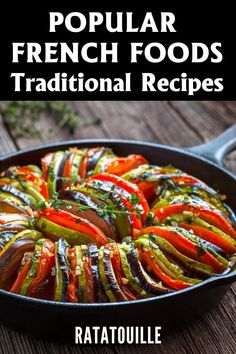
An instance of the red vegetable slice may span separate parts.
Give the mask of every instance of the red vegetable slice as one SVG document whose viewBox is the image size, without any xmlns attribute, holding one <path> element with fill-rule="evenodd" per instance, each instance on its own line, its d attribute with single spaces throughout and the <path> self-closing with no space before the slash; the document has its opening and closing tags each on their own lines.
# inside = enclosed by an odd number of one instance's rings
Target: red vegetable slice
<svg viewBox="0 0 236 354">
<path fill-rule="evenodd" d="M 83 246 L 83 244 L 81 247 L 83 255 L 83 263 L 86 279 L 86 296 L 87 300 L 89 303 L 93 303 L 95 302 L 94 291 L 94 286 L 92 270 L 91 265 L 91 260 L 89 255 L 87 254 L 89 253 L 88 250 L 87 246 Z"/>
<path fill-rule="evenodd" d="M 80 232 L 89 236 L 93 239 L 100 245 L 105 245 L 108 241 L 108 240 L 105 234 L 96 226 L 85 219 L 76 217 L 75 215 L 70 213 L 63 210 L 59 210 L 57 211 L 53 208 L 46 208 L 43 213 L 45 214 L 44 217 L 45 218 L 57 224 L 70 229 Z"/>
<path fill-rule="evenodd" d="M 68 287 L 68 298 L 69 302 L 75 303 L 78 302 L 77 296 L 76 293 L 78 286 L 78 282 L 76 274 L 76 265 L 77 267 L 76 253 L 74 248 L 70 248 L 68 252 L 68 255 L 70 263 L 70 281 Z"/>
<path fill-rule="evenodd" d="M 53 153 L 49 153 L 47 154 L 41 159 L 41 163 L 43 175 L 44 179 L 47 180 L 48 178 L 48 168 L 51 163 L 53 159 L 55 154 Z"/>
<path fill-rule="evenodd" d="M 167 274 L 165 274 L 156 262 L 153 257 L 151 252 L 148 250 L 143 250 L 139 249 L 141 257 L 147 264 L 156 276 L 157 278 L 161 280 L 167 285 L 172 288 L 176 290 L 179 290 L 187 288 L 191 286 L 193 285 L 191 284 L 183 281 L 170 278 Z"/>
<path fill-rule="evenodd" d="M 116 243 L 111 243 L 106 246 L 109 248 L 113 251 L 111 259 L 112 266 L 117 280 L 121 289 L 129 301 L 130 300 L 136 300 L 137 298 L 138 297 L 134 295 L 126 284 L 126 280 L 124 276 L 121 264 L 120 253 L 119 251 Z"/>
<path fill-rule="evenodd" d="M 40 289 L 45 282 L 49 280 L 51 276 L 52 268 L 55 264 L 55 246 L 54 242 L 53 242 L 48 239 L 46 240 L 45 240 L 42 246 L 40 258 L 37 268 L 37 274 L 36 276 L 31 283 L 27 291 L 27 295 L 33 297 L 38 297 Z M 45 288 L 47 287 L 46 285 Z"/>
<path fill-rule="evenodd" d="M 116 175 L 120 176 L 131 170 L 136 168 L 141 165 L 149 163 L 147 161 L 142 155 L 133 154 L 126 157 L 120 157 L 109 159 L 104 166 L 104 169 L 107 173 Z"/>
<path fill-rule="evenodd" d="M 138 186 L 131 183 L 118 176 L 106 173 L 100 173 L 90 178 L 93 180 L 105 181 L 113 183 L 119 188 L 124 190 L 132 195 L 136 196 L 138 200 L 136 204 L 140 206 L 141 207 L 143 211 L 141 215 L 142 215 L 142 220 L 144 221 L 148 212 L 149 212 L 149 206 L 146 199 L 143 194 L 139 189 Z"/>
<path fill-rule="evenodd" d="M 194 243 L 182 235 L 181 232 L 174 229 L 173 230 L 162 226 L 153 226 L 145 228 L 141 231 L 141 234 L 146 234 L 153 233 L 158 236 L 162 237 L 172 244 L 178 251 L 193 259 L 206 264 L 210 265 L 215 271 L 220 273 L 225 270 L 225 266 L 220 262 L 211 254 L 207 251 L 203 253 L 199 246 Z"/>
<path fill-rule="evenodd" d="M 216 233 L 202 226 L 200 226 L 192 224 L 180 223 L 179 226 L 184 228 L 188 230 L 193 230 L 194 234 L 212 243 L 219 247 L 227 254 L 232 254 L 236 252 L 236 246 L 232 243 L 226 239 L 222 237 Z"/>
<path fill-rule="evenodd" d="M 227 219 L 223 216 L 214 210 L 206 209 L 199 205 L 191 203 L 184 203 L 180 204 L 175 204 L 162 207 L 153 211 L 153 212 L 157 217 L 160 222 L 164 220 L 169 216 L 174 214 L 178 214 L 182 213 L 186 211 L 192 212 L 197 215 L 204 220 L 208 222 L 217 227 L 226 233 L 236 240 L 236 232 L 233 227 Z"/>
<path fill-rule="evenodd" d="M 18 273 L 17 277 L 10 290 L 9 291 L 13 293 L 18 293 L 28 273 L 32 260 L 30 257 L 28 260 L 22 268 Z M 31 254 L 33 255 L 33 251 Z"/>
</svg>

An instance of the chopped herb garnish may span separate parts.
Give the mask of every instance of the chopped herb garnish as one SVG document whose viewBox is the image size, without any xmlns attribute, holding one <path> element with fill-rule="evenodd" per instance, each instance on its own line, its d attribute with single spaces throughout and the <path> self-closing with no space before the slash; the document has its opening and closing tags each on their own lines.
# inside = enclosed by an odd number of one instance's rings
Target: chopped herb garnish
<svg viewBox="0 0 236 354">
<path fill-rule="evenodd" d="M 134 205 L 137 204 L 140 200 L 135 193 L 132 193 L 130 197 L 129 196 L 129 201 L 132 202 L 130 203 Z"/>
</svg>

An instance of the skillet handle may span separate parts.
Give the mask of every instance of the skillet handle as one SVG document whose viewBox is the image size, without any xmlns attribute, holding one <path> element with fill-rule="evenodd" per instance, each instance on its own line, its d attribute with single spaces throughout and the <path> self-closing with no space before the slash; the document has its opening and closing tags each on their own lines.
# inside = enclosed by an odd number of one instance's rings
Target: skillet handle
<svg viewBox="0 0 236 354">
<path fill-rule="evenodd" d="M 225 166 L 223 162 L 226 155 L 231 152 L 235 147 L 236 149 L 236 124 L 234 124 L 223 133 L 219 136 L 207 143 L 188 148 L 186 149 L 191 152 L 214 162 L 221 166 Z"/>
</svg>

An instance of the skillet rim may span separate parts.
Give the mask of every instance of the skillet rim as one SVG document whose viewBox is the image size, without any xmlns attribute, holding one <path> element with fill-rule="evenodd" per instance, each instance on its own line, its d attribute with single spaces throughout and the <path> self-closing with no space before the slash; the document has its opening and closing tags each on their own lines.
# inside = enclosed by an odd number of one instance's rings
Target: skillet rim
<svg viewBox="0 0 236 354">
<path fill-rule="evenodd" d="M 32 298 L 17 294 L 11 293 L 8 291 L 0 289 L 0 295 L 3 295 L 21 302 L 32 304 L 40 304 L 40 306 L 45 306 L 49 305 L 57 308 L 57 306 L 69 308 L 99 308 L 119 306 L 125 307 L 129 305 L 133 305 L 151 302 L 161 301 L 169 298 L 176 297 L 176 298 L 187 293 L 197 291 L 200 289 L 214 285 L 218 286 L 222 285 L 229 286 L 236 280 L 236 269 L 229 271 L 229 273 L 215 276 L 205 280 L 201 283 L 193 285 L 188 288 L 161 295 L 148 298 L 125 302 L 103 303 L 90 303 L 92 304 L 82 303 L 56 302 L 56 301 Z M 2 156 L 0 156 L 0 162 L 4 162 L 11 158 L 18 157 L 38 151 L 51 148 L 67 148 L 73 145 L 88 145 L 91 143 L 106 144 L 129 145 L 146 146 L 155 149 L 162 149 L 181 154 L 179 155 L 189 156 L 216 168 L 233 179 L 236 185 L 236 176 L 224 167 L 217 164 L 191 151 L 186 148 L 173 147 L 166 145 L 147 141 L 123 139 L 111 139 L 83 139 L 67 140 L 51 143 L 38 145 L 19 150 Z"/>
</svg>

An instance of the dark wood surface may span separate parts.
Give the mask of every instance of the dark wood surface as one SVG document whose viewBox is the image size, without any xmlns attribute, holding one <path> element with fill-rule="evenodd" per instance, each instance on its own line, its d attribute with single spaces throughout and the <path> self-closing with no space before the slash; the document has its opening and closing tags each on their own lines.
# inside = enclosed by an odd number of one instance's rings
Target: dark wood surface
<svg viewBox="0 0 236 354">
<path fill-rule="evenodd" d="M 220 134 L 228 127 L 236 122 L 236 102 L 100 102 L 71 102 L 72 107 L 78 111 L 82 117 L 91 117 L 98 116 L 102 117 L 102 125 L 78 128 L 73 138 L 66 129 L 61 130 L 55 127 L 55 123 L 52 117 L 42 117 L 36 125 L 43 132 L 41 137 L 31 137 L 15 139 L 7 128 L 0 123 L 0 154 L 5 154 L 15 150 L 39 144 L 75 138 L 121 138 L 153 141 L 174 146 L 191 146 L 205 142 Z M 98 353 L 171 353 L 180 354 L 184 353 L 223 354 L 236 353 L 236 284 L 234 284 L 219 305 L 201 319 L 184 329 L 179 329 L 162 339 L 162 344 L 153 346 L 134 346 L 92 347 L 80 348 L 79 346 L 45 342 L 41 340 L 32 339 L 0 326 L 0 353 Z M 236 173 L 236 151 L 227 156 L 225 164 Z"/>
</svg>

